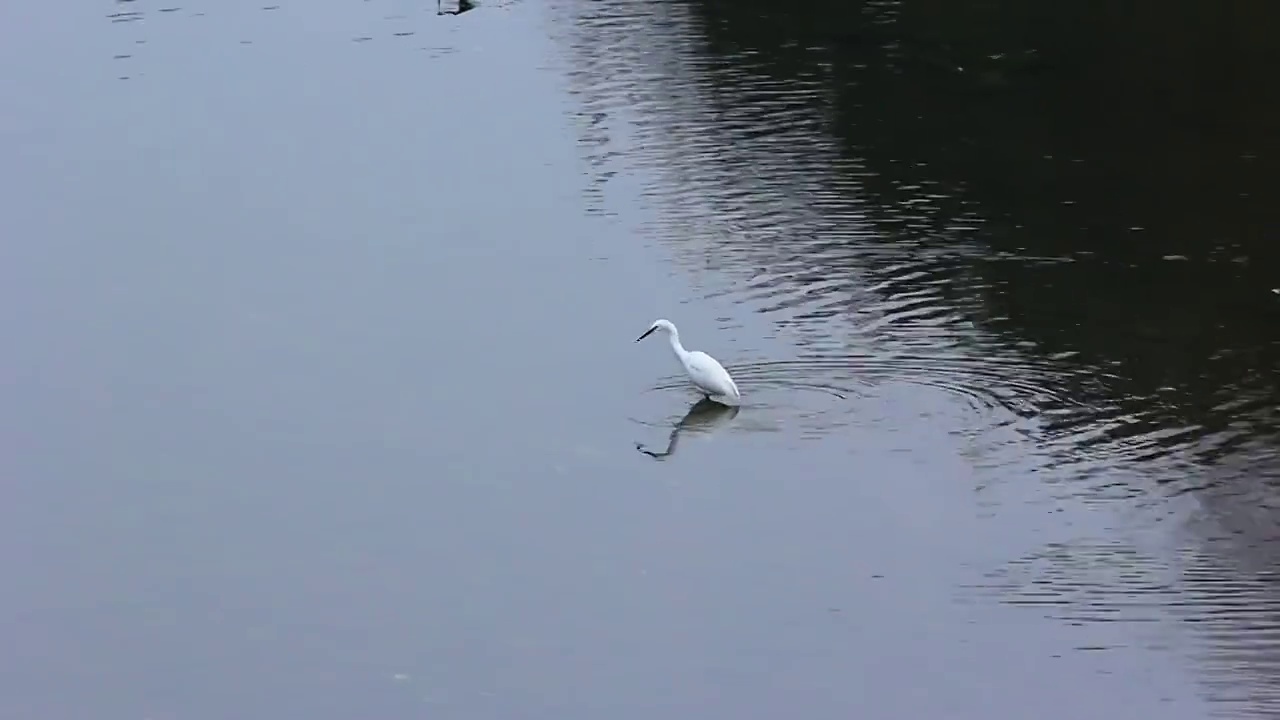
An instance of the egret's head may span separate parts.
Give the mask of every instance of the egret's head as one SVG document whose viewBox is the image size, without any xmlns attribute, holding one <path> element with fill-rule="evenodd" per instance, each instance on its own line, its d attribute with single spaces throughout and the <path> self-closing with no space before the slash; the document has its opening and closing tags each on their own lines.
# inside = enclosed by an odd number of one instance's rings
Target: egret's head
<svg viewBox="0 0 1280 720">
<path fill-rule="evenodd" d="M 657 319 L 649 328 L 649 329 L 638 338 L 635 340 L 638 342 L 656 331 L 661 330 L 670 334 L 676 331 L 675 327 L 672 323 L 665 319 Z"/>
</svg>

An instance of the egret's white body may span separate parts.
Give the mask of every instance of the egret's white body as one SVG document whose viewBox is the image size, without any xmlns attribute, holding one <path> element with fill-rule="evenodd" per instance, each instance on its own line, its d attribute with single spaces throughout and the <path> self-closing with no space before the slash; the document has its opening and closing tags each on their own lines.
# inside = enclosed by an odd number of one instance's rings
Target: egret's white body
<svg viewBox="0 0 1280 720">
<path fill-rule="evenodd" d="M 664 318 L 655 321 L 647 331 L 636 340 L 636 343 L 659 329 L 666 332 L 672 350 L 683 366 L 691 382 L 709 399 L 724 405 L 735 406 L 739 404 L 741 397 L 735 382 L 721 364 L 708 354 L 700 351 L 688 351 L 681 344 L 678 331 L 674 324 Z"/>
</svg>

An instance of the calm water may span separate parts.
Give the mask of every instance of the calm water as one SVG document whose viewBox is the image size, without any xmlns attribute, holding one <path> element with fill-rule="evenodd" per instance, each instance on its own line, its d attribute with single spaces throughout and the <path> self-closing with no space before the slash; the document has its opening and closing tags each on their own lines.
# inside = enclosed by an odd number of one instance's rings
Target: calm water
<svg viewBox="0 0 1280 720">
<path fill-rule="evenodd" d="M 92 6 L 33 2 L 4 10 L 3 217 L 0 439 L 5 473 L 0 718 L 733 718 L 1270 717 L 1280 713 L 1279 316 L 1276 100 L 1246 53 L 1132 100 L 1151 79 L 1101 43 L 1109 73 L 1063 64 L 1071 24 L 1025 48 L 999 34 L 941 41 L 928 29 L 949 20 L 929 3 L 870 3 L 830 16 L 766 5 L 623 0 L 490 3 L 456 16 L 397 0 L 162 5 L 141 0 Z M 631 342 L 658 316 L 677 322 L 687 345 L 719 357 L 737 378 L 746 402 L 732 411 L 697 403 L 662 341 Z"/>
</svg>

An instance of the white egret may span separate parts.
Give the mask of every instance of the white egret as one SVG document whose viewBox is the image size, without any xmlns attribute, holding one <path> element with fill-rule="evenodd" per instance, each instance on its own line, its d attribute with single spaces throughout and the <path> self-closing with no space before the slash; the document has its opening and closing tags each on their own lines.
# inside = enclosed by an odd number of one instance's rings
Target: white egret
<svg viewBox="0 0 1280 720">
<path fill-rule="evenodd" d="M 735 406 L 739 404 L 741 396 L 734 381 L 720 363 L 704 352 L 686 350 L 680 342 L 678 330 L 674 324 L 665 319 L 657 319 L 649 329 L 636 340 L 636 343 L 658 330 L 664 330 L 667 334 L 672 350 L 682 364 L 690 380 L 708 399 L 727 406 Z"/>
</svg>

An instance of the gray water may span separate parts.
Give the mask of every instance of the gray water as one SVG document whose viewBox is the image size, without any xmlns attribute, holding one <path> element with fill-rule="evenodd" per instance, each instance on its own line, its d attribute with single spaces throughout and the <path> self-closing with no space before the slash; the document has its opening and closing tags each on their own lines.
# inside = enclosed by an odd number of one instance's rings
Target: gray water
<svg viewBox="0 0 1280 720">
<path fill-rule="evenodd" d="M 1177 202 L 1141 228 L 1122 213 L 1068 218 L 1097 234 L 1150 232 L 1144 251 L 1050 233 L 1090 184 L 1068 157 L 1039 204 L 1005 189 L 1021 219 L 974 195 L 989 167 L 952 143 L 895 145 L 928 110 L 891 78 L 932 77 L 835 58 L 773 61 L 685 2 L 493 2 L 456 16 L 397 0 L 161 5 L 138 0 L 111 4 L 28 3 L 5 9 L 1 275 L 3 473 L 0 718 L 724 718 L 1269 717 L 1280 709 L 1280 580 L 1275 573 L 1276 297 L 1238 242 L 1270 219 L 1204 201 L 1197 214 L 1226 218 L 1200 255 L 1179 245 Z M 719 357 L 745 394 L 734 411 L 700 405 L 661 339 L 632 342 L 658 316 L 675 321 L 687 346 Z M 980 119 L 966 119 L 1011 155 L 1047 155 Z M 1198 319 L 1169 300 L 1199 287 L 1216 294 Z M 1223 176 L 1262 196 L 1265 172 Z M 1196 328 L 1220 329 L 1204 352 Z M 1248 168 L 1272 156 L 1253 146 Z"/>
</svg>

